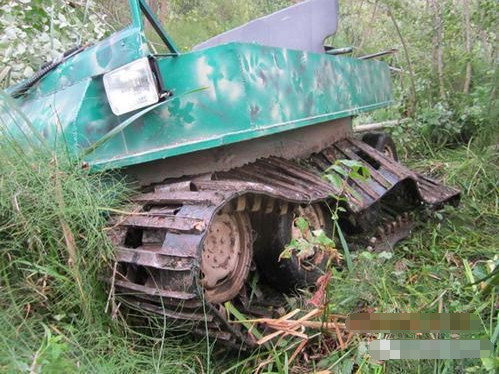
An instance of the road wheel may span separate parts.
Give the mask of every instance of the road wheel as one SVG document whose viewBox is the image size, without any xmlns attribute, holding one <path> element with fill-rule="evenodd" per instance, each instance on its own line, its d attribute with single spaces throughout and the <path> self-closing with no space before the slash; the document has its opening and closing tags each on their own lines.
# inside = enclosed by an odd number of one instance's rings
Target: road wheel
<svg viewBox="0 0 499 374">
<path fill-rule="evenodd" d="M 252 232 L 249 218 L 246 212 L 219 212 L 211 222 L 204 240 L 201 261 L 201 283 L 205 290 L 205 298 L 212 303 L 221 303 L 232 299 L 238 294 L 247 279 L 252 259 Z"/>
<path fill-rule="evenodd" d="M 394 161 L 398 161 L 398 156 L 395 144 L 393 140 L 388 134 L 384 133 L 369 133 L 362 136 L 362 141 L 366 143 L 377 150 L 382 153 L 389 158 L 393 159 Z"/>
</svg>

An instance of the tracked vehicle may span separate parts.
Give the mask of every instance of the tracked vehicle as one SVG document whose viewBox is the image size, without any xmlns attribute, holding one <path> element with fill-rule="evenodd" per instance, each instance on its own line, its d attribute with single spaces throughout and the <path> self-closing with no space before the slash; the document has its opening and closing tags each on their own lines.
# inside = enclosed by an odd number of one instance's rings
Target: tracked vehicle
<svg viewBox="0 0 499 374">
<path fill-rule="evenodd" d="M 7 90 L 37 130 L 50 143 L 63 141 L 69 152 L 86 167 L 92 170 L 119 169 L 142 186 L 130 214 L 110 218 L 111 237 L 116 247 L 117 266 L 110 283 L 117 297 L 131 307 L 179 321 L 193 322 L 193 331 L 210 335 L 230 345 L 255 344 L 252 334 L 227 320 L 227 301 L 249 316 L 268 315 L 280 310 L 280 294 L 313 285 L 325 265 L 328 254 L 316 249 L 280 260 L 280 255 L 290 240 L 304 234 L 295 227 L 296 217 L 304 217 L 312 229 L 333 234 L 329 208 L 340 202 L 342 209 L 338 222 L 351 249 L 387 250 L 411 232 L 411 215 L 424 207 L 435 208 L 458 201 L 458 191 L 411 171 L 396 161 L 393 143 L 386 135 L 369 134 L 360 139 L 352 134 L 352 116 L 390 105 L 392 98 L 389 66 L 381 61 L 337 55 L 343 50 L 325 49 L 323 40 L 336 31 L 338 7 L 336 0 L 308 0 L 210 39 L 186 53 L 180 53 L 144 0 L 129 0 L 133 24 L 94 45 L 77 47 L 42 68 L 35 76 Z M 339 160 L 349 160 L 369 171 L 368 179 L 356 179 L 338 172 L 339 186 L 322 177 Z M 144 30 L 147 21 L 168 52 L 159 54 Z M 31 130 L 12 128 L 12 134 L 25 135 Z M 257 275 L 263 286 L 258 290 L 251 284 Z"/>
</svg>

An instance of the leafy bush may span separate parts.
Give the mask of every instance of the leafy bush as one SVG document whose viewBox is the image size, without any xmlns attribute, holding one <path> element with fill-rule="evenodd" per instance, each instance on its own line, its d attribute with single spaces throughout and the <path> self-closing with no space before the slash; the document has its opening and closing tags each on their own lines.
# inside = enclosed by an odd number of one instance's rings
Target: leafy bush
<svg viewBox="0 0 499 374">
<path fill-rule="evenodd" d="M 444 145 L 457 138 L 461 132 L 461 128 L 460 124 L 453 121 L 453 112 L 446 103 L 439 103 L 432 107 L 423 108 L 416 114 L 416 121 L 419 122 L 419 126 L 420 134 L 428 139 L 437 147 L 441 147 Z"/>
<path fill-rule="evenodd" d="M 340 2 L 340 26 L 332 41 L 335 46 L 353 45 L 355 55 L 359 56 L 397 47 L 398 52 L 382 59 L 393 67 L 393 85 L 400 117 L 412 117 L 397 134 L 401 136 L 400 141 L 414 150 L 426 152 L 428 147 L 439 147 L 478 138 L 483 145 L 493 144 L 499 140 L 493 129 L 497 124 L 498 118 L 493 109 L 497 107 L 497 32 L 496 27 L 498 19 L 497 0 L 484 0 L 479 2 L 455 0 L 405 2 L 394 0 L 385 0 L 376 2 L 348 1 Z M 469 51 L 466 46 L 467 34 L 466 13 L 469 17 Z M 385 120 L 382 114 L 374 114 L 374 120 Z M 442 41 L 437 40 L 440 26 Z M 414 101 L 416 105 L 413 111 L 411 105 Z M 394 23 L 399 27 L 399 35 Z M 465 89 L 468 78 L 470 84 Z"/>
<path fill-rule="evenodd" d="M 4 3 L 0 8 L 0 73 L 9 68 L 10 82 L 4 82 L 4 86 L 29 77 L 44 63 L 60 57 L 63 52 L 76 44 L 92 42 L 103 37 L 108 29 L 103 17 L 96 12 L 95 1 L 90 0 L 83 5 L 73 1 L 61 0 L 48 1 L 38 0 L 12 0 Z"/>
</svg>

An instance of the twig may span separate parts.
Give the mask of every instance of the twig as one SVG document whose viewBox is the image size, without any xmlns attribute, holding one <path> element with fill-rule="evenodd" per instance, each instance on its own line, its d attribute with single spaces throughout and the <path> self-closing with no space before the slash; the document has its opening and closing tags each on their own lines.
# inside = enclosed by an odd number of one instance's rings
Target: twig
<svg viewBox="0 0 499 374">
<path fill-rule="evenodd" d="M 201 373 L 203 374 L 205 373 L 204 370 L 203 365 L 200 358 L 196 355 L 197 356 L 194 356 L 199 365 L 200 369 L 201 369 Z"/>
<path fill-rule="evenodd" d="M 114 262 L 112 277 L 111 278 L 111 284 L 105 308 L 105 313 L 109 312 L 108 311 L 109 306 L 112 300 L 113 306 L 115 303 L 114 298 L 115 294 L 114 296 L 115 279 L 117 270 L 117 261 Z"/>
<path fill-rule="evenodd" d="M 406 42 L 403 37 L 397 22 L 395 18 L 392 13 L 391 8 L 387 5 L 387 12 L 394 25 L 395 29 L 403 47 L 406 60 L 409 72 L 409 78 L 411 86 L 411 97 L 412 95 L 411 104 L 411 115 L 413 115 L 417 104 L 416 88 L 415 84 L 414 75 L 414 71 Z"/>
<path fill-rule="evenodd" d="M 12 200 L 13 202 L 14 207 L 17 213 L 20 213 L 20 209 L 19 205 L 18 200 L 17 198 L 20 193 L 18 190 L 13 196 Z"/>
<path fill-rule="evenodd" d="M 133 215 L 135 216 L 150 215 L 150 213 L 148 212 L 137 212 L 142 208 L 141 206 L 137 206 L 137 208 L 133 211 L 126 211 L 117 209 L 102 207 L 97 207 L 97 210 L 103 211 L 107 211 L 124 215 L 129 215 L 129 216 Z"/>
<path fill-rule="evenodd" d="M 0 74 L 0 87 L 6 88 L 7 87 L 10 85 L 10 76 L 11 68 L 12 67 L 8 66 L 4 68 Z"/>
<path fill-rule="evenodd" d="M 295 359 L 298 355 L 304 348 L 308 342 L 308 339 L 304 339 L 296 349 L 291 356 L 288 362 L 288 365 L 292 365 L 291 364 Z"/>
<path fill-rule="evenodd" d="M 38 362 L 37 362 L 41 352 L 42 346 L 40 346 L 40 347 L 36 352 L 33 359 L 32 363 L 29 370 L 30 370 L 30 374 L 37 374 L 38 372 Z"/>
<path fill-rule="evenodd" d="M 273 362 L 274 359 L 272 358 L 268 358 L 259 364 L 255 371 L 255 374 L 259 374 L 262 369 L 264 366 L 269 364 Z"/>
<path fill-rule="evenodd" d="M 446 294 L 448 290 L 444 290 L 428 307 L 429 308 L 433 307 L 438 301 L 442 299 L 442 297 Z"/>
<path fill-rule="evenodd" d="M 334 322 L 311 321 L 310 321 L 305 321 L 301 324 L 305 327 L 307 327 L 313 329 L 319 329 L 330 330 L 335 329 L 335 331 L 337 327 L 346 330 L 346 326 L 344 323 Z"/>
<path fill-rule="evenodd" d="M 324 300 L 326 296 L 326 289 L 328 286 L 330 282 L 330 280 L 332 276 L 332 272 L 328 270 L 324 275 L 320 276 L 316 282 L 316 285 L 317 289 L 314 295 L 307 302 L 307 303 L 316 307 L 319 307 L 324 304 Z"/>
<path fill-rule="evenodd" d="M 140 213 L 139 210 L 143 208 L 139 205 L 134 212 L 129 212 L 121 211 L 113 209 L 108 209 L 108 211 L 113 211 L 113 212 L 122 214 L 126 215 L 121 218 L 121 219 L 116 221 L 116 222 L 113 226 L 104 228 L 103 231 L 109 231 L 114 229 L 119 226 L 124 222 L 125 222 L 129 215 L 146 215 L 149 213 Z"/>
<path fill-rule="evenodd" d="M 301 311 L 300 309 L 296 309 L 291 312 L 277 319 L 280 320 L 287 320 L 293 317 Z"/>
<path fill-rule="evenodd" d="M 299 323 L 304 321 L 317 315 L 318 309 L 315 309 L 310 312 L 296 321 L 290 321 L 284 317 L 290 316 L 294 316 L 298 311 L 296 310 L 276 320 L 266 318 L 258 320 L 255 320 L 255 323 L 260 323 L 265 324 L 276 331 L 258 340 L 257 344 L 261 345 L 276 337 L 280 335 L 286 336 L 291 335 L 297 336 L 303 338 L 309 338 L 304 334 L 294 331 L 304 326 Z"/>
<path fill-rule="evenodd" d="M 345 350 L 346 347 L 341 334 L 339 330 L 338 324 L 335 323 L 334 326 L 336 334 L 337 337 L 342 351 Z"/>
</svg>

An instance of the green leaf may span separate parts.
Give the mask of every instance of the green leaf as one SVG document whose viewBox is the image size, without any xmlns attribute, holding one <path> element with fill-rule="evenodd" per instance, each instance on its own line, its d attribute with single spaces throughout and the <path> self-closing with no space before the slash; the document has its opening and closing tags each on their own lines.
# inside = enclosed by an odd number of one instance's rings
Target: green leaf
<svg viewBox="0 0 499 374">
<path fill-rule="evenodd" d="M 365 259 L 368 260 L 373 260 L 375 259 L 374 255 L 370 252 L 366 251 L 364 251 L 360 253 L 359 258 Z"/>
<path fill-rule="evenodd" d="M 350 168 L 353 168 L 358 167 L 363 165 L 359 162 L 360 161 L 346 159 L 341 159 L 343 160 L 339 160 L 340 163 Z"/>
<path fill-rule="evenodd" d="M 325 230 L 320 229 L 318 230 L 314 230 L 313 232 L 314 236 L 315 236 L 314 241 L 318 244 L 329 247 L 334 247 L 335 243 L 332 239 L 328 237 L 324 231 Z"/>
<path fill-rule="evenodd" d="M 340 166 L 335 164 L 330 167 L 331 170 L 335 171 L 339 174 L 344 176 L 347 177 L 349 173 L 347 173 L 349 172 Z"/>
<path fill-rule="evenodd" d="M 353 272 L 353 264 L 351 256 L 348 245 L 345 239 L 342 231 L 340 225 L 339 227 L 338 221 L 334 221 L 335 227 L 336 225 L 338 235 L 340 240 L 340 242 L 344 251 L 344 255 L 347 265 L 349 272 Z"/>
<path fill-rule="evenodd" d="M 490 357 L 488 358 L 481 358 L 482 362 L 483 365 L 486 370 L 490 371 L 494 370 L 499 369 L 499 359 L 497 358 Z"/>
<path fill-rule="evenodd" d="M 309 225 L 305 218 L 301 217 L 299 217 L 295 219 L 295 224 L 299 229 L 302 234 L 304 234 L 309 229 Z"/>
<path fill-rule="evenodd" d="M 244 327 L 249 330 L 251 329 L 252 334 L 258 339 L 262 338 L 262 334 L 254 327 L 252 323 L 248 322 L 248 318 L 243 314 L 230 302 L 225 302 L 224 306 L 227 312 L 228 313 L 232 315 L 240 322 L 241 322 Z"/>
<path fill-rule="evenodd" d="M 334 189 L 341 190 L 343 185 L 343 180 L 336 174 L 326 174 L 324 177 L 336 188 Z"/>
<path fill-rule="evenodd" d="M 378 258 L 382 259 L 389 260 L 393 257 L 393 253 L 391 252 L 386 251 L 382 251 L 382 252 L 378 254 Z"/>
<path fill-rule="evenodd" d="M 283 250 L 279 256 L 279 260 L 284 259 L 290 259 L 292 254 L 293 249 L 297 247 L 293 247 L 289 245 L 287 246 L 286 246 L 284 250 Z"/>
</svg>

